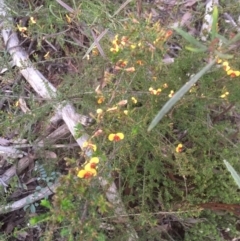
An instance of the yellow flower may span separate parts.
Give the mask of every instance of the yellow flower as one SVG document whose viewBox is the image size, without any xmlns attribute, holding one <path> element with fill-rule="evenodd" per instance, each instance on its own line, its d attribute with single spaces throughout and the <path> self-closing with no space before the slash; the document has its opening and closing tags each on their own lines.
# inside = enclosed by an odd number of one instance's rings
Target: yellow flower
<svg viewBox="0 0 240 241">
<path fill-rule="evenodd" d="M 224 69 L 226 72 L 230 70 L 231 69 L 230 66 L 224 66 Z"/>
<path fill-rule="evenodd" d="M 46 60 L 50 58 L 50 52 L 48 51 L 44 56 L 44 57 Z"/>
<path fill-rule="evenodd" d="M 110 48 L 110 51 L 115 53 L 119 52 L 119 46 L 117 45 L 115 45 L 114 48 Z"/>
<path fill-rule="evenodd" d="M 177 145 L 179 146 L 176 147 L 176 152 L 179 153 L 183 151 L 183 145 L 181 143 Z"/>
<path fill-rule="evenodd" d="M 103 112 L 103 110 L 101 109 L 97 109 L 96 112 L 97 114 L 101 115 Z"/>
<path fill-rule="evenodd" d="M 229 94 L 229 92 L 226 92 L 219 97 L 223 98 L 226 98 Z"/>
<path fill-rule="evenodd" d="M 98 150 L 97 149 L 97 146 L 93 144 L 90 142 L 87 141 L 83 143 L 83 148 L 90 149 L 94 151 Z"/>
<path fill-rule="evenodd" d="M 119 44 L 118 41 L 119 43 L 118 39 L 118 35 L 115 35 L 114 40 L 112 42 L 113 45 L 118 45 Z"/>
<path fill-rule="evenodd" d="M 151 94 L 155 95 L 159 95 L 160 94 L 162 90 L 159 88 L 156 90 L 151 87 L 150 86 L 149 90 Z"/>
<path fill-rule="evenodd" d="M 97 171 L 95 169 L 87 170 L 83 169 L 85 170 L 80 170 L 77 175 L 79 178 L 83 178 L 87 179 L 97 175 Z"/>
<path fill-rule="evenodd" d="M 172 90 L 171 90 L 169 95 L 167 95 L 171 98 L 174 94 L 174 91 Z"/>
<path fill-rule="evenodd" d="M 230 68 L 227 72 L 226 70 L 227 74 L 227 75 L 231 75 L 235 72 L 231 69 Z"/>
<path fill-rule="evenodd" d="M 240 71 L 234 71 L 234 72 L 236 76 L 240 76 Z"/>
<path fill-rule="evenodd" d="M 84 167 L 84 169 L 89 171 L 91 169 L 96 169 L 97 167 L 98 162 L 99 164 L 99 158 L 97 157 L 92 157 L 89 161 Z"/>
<path fill-rule="evenodd" d="M 36 24 L 36 19 L 34 17 L 30 17 L 30 20 L 31 24 Z"/>
<path fill-rule="evenodd" d="M 120 59 L 116 64 L 116 66 L 123 68 L 127 66 L 128 61 Z"/>
<path fill-rule="evenodd" d="M 123 113 L 126 115 L 128 115 L 128 110 L 124 110 Z"/>
<path fill-rule="evenodd" d="M 227 67 L 225 66 L 229 66 L 229 65 L 228 61 L 224 61 L 222 64 L 222 66 Z"/>
<path fill-rule="evenodd" d="M 113 133 L 109 135 L 108 138 L 110 141 L 115 141 L 116 142 L 121 140 L 124 139 L 124 134 L 123 133 L 119 133 L 113 134 Z"/>
<path fill-rule="evenodd" d="M 96 170 L 98 162 L 99 164 L 99 159 L 98 157 L 95 157 L 91 158 L 89 162 L 84 166 L 84 169 L 80 170 L 77 175 L 80 178 L 86 178 L 84 179 L 90 178 L 97 175 L 97 171 Z"/>
<path fill-rule="evenodd" d="M 25 27 L 21 27 L 21 26 L 17 24 L 17 29 L 21 32 L 23 33 L 27 31 L 27 28 Z"/>
<path fill-rule="evenodd" d="M 131 99 L 134 104 L 138 103 L 137 102 L 137 99 L 134 97 L 131 98 Z"/>
<path fill-rule="evenodd" d="M 69 25 L 72 21 L 71 17 L 66 14 L 65 17 L 66 15 L 66 20 Z"/>
<path fill-rule="evenodd" d="M 166 83 L 164 83 L 163 86 L 163 88 L 168 88 L 168 84 Z"/>
<path fill-rule="evenodd" d="M 15 103 L 15 107 L 19 107 L 20 105 L 19 101 L 16 101 Z"/>
<path fill-rule="evenodd" d="M 114 47 L 110 48 L 111 53 L 112 52 L 116 52 L 115 53 L 119 51 L 119 43 L 118 36 L 117 34 L 112 42 L 113 46 Z"/>
<path fill-rule="evenodd" d="M 240 71 L 232 71 L 234 70 L 230 71 L 230 70 L 226 73 L 229 75 L 231 76 L 229 77 L 235 77 L 240 75 Z"/>
</svg>

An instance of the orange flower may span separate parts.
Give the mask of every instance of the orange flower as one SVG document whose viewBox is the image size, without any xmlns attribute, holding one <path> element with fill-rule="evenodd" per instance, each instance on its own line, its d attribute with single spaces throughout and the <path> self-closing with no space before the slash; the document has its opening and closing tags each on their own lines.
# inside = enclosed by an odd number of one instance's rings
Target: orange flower
<svg viewBox="0 0 240 241">
<path fill-rule="evenodd" d="M 128 61 L 120 59 L 116 64 L 117 66 L 123 68 L 127 66 Z"/>
<path fill-rule="evenodd" d="M 94 176 L 96 176 L 97 172 L 95 169 L 91 169 L 90 171 L 84 170 L 80 170 L 77 175 L 79 178 L 83 178 L 86 179 L 90 178 Z"/>
<path fill-rule="evenodd" d="M 167 38 L 168 38 L 172 35 L 173 31 L 171 30 L 167 30 L 165 36 Z"/>
<path fill-rule="evenodd" d="M 98 104 L 102 104 L 104 102 L 105 98 L 102 96 L 100 96 L 97 101 Z"/>
<path fill-rule="evenodd" d="M 121 133 L 112 134 L 114 133 L 110 134 L 109 133 L 108 139 L 111 141 L 115 141 L 116 142 L 121 140 L 124 139 L 124 135 L 125 134 Z"/>
<path fill-rule="evenodd" d="M 143 65 L 144 65 L 142 60 L 137 60 L 136 62 L 137 64 L 142 66 Z"/>
<path fill-rule="evenodd" d="M 176 151 L 177 153 L 181 153 L 183 150 L 183 145 L 181 143 L 177 145 L 179 146 L 176 147 Z"/>
</svg>

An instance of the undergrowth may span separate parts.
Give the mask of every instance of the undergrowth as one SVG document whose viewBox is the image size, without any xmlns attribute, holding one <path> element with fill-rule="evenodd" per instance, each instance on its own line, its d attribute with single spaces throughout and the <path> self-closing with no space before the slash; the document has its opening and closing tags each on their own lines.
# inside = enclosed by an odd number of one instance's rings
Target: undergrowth
<svg viewBox="0 0 240 241">
<path fill-rule="evenodd" d="M 209 56 L 205 54 L 192 53 L 184 49 L 185 41 L 157 22 L 153 22 L 150 15 L 144 19 L 138 18 L 134 12 L 114 15 L 117 7 L 107 1 L 84 1 L 80 4 L 67 2 L 76 10 L 71 14 L 55 2 L 43 2 L 43 7 L 33 11 L 30 2 L 26 9 L 14 9 L 16 24 L 22 24 L 29 29 L 25 32 L 18 31 L 20 39 L 25 40 L 22 46 L 27 46 L 32 40 L 35 51 L 29 56 L 59 90 L 58 99 L 49 104 L 28 94 L 29 84 L 13 85 L 13 95 L 9 97 L 5 111 L 1 113 L 1 130 L 2 135 L 15 131 L 14 137 L 34 141 L 50 115 L 54 103 L 70 99 L 80 114 L 87 114 L 95 119 L 95 124 L 85 130 L 91 137 L 90 144 L 95 144 L 97 149 L 92 156 L 99 158 L 97 176 L 87 179 L 77 177 L 76 168 L 81 169 L 85 152 L 75 148 L 68 152 L 56 151 L 59 157 L 48 172 L 55 171 L 63 171 L 64 175 L 60 178 L 61 186 L 53 198 L 41 204 L 50 211 L 30 219 L 31 225 L 38 225 L 45 230 L 41 240 L 57 240 L 60 236 L 72 240 L 126 240 L 125 232 L 127 217 L 114 217 L 114 208 L 106 199 L 104 193 L 98 183 L 98 175 L 108 179 L 111 172 L 111 181 L 115 181 L 127 210 L 131 223 L 138 233 L 141 240 L 221 240 L 221 230 L 231 230 L 228 235 L 233 236 L 240 233 L 235 226 L 237 219 L 232 208 L 221 217 L 218 204 L 237 204 L 240 200 L 237 187 L 223 164 L 225 157 L 239 172 L 239 101 L 238 94 L 240 90 L 238 78 L 231 78 L 220 66 L 216 66 L 199 81 L 174 107 L 162 120 L 152 132 L 147 132 L 147 127 L 156 113 L 188 79 L 203 67 Z M 94 40 L 91 31 L 98 35 L 104 30 L 102 26 L 110 29 L 100 42 L 105 58 L 99 52 L 96 47 L 82 60 L 88 48 Z M 171 53 L 170 45 L 177 41 L 181 47 L 173 64 L 167 65 L 163 63 L 164 56 Z M 17 104 L 18 96 L 26 96 L 25 100 L 31 112 L 23 115 Z M 122 133 L 125 137 L 117 142 L 109 141 L 109 134 Z M 230 65 L 238 67 L 240 63 L 238 53 L 235 53 Z M 23 14 L 34 17 L 37 23 L 31 23 L 23 18 Z M 42 158 L 40 164 L 45 165 L 50 160 Z M 48 40 L 58 50 L 56 51 L 44 39 Z M 81 131 L 76 128 L 76 136 L 81 136 Z M 63 164 L 67 166 L 59 170 L 58 166 Z M 168 225 L 165 230 L 160 229 L 164 225 Z M 65 143 L 72 140 L 67 136 Z M 135 7 L 132 2 L 128 9 Z M 228 96 L 221 96 L 228 91 Z M 203 205 L 213 203 L 207 207 Z M 183 145 L 178 149 L 179 144 Z"/>
</svg>

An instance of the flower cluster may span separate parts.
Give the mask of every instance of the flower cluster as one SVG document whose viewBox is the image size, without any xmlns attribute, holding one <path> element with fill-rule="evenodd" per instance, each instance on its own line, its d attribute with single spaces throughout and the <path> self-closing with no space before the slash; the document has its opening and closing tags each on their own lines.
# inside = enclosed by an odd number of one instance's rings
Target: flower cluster
<svg viewBox="0 0 240 241">
<path fill-rule="evenodd" d="M 152 87 L 151 87 L 147 90 L 149 90 L 150 94 L 155 95 L 160 95 L 162 91 L 162 89 L 161 88 L 155 89 Z M 165 82 L 162 86 L 162 88 L 166 89 L 167 88 L 168 88 L 167 82 L 166 84 Z M 167 96 L 172 97 L 174 93 L 174 92 L 175 91 L 171 90 L 169 95 Z M 158 78 L 154 77 L 152 78 L 155 80 Z"/>
<path fill-rule="evenodd" d="M 93 177 L 97 175 L 97 171 L 99 160 L 99 158 L 97 157 L 93 157 L 88 161 L 86 161 L 80 171 L 77 167 L 77 176 L 80 178 L 88 179 Z M 111 141 L 117 142 L 124 139 L 124 134 L 122 133 L 111 133 L 110 135 L 109 133 L 108 139 Z M 86 141 L 83 145 L 83 150 L 86 150 L 84 151 L 91 149 L 89 150 L 95 151 L 97 150 L 97 146 L 89 141 Z M 102 130 L 98 130 L 98 131 L 94 133 L 93 137 L 101 135 L 103 132 Z"/>
<path fill-rule="evenodd" d="M 218 59 L 217 62 L 217 63 L 222 65 L 223 69 L 226 71 L 227 75 L 229 75 L 231 77 L 236 77 L 240 76 L 240 71 L 238 70 L 233 70 L 230 66 L 228 61 L 223 61 L 222 59 Z"/>
<path fill-rule="evenodd" d="M 160 95 L 160 94 L 162 90 L 160 88 L 156 89 L 154 89 L 151 87 L 150 86 L 149 90 L 152 95 Z"/>
<path fill-rule="evenodd" d="M 98 157 L 94 157 L 90 159 L 89 162 L 88 162 L 84 165 L 82 170 L 78 171 L 77 177 L 78 176 L 79 178 L 83 178 L 87 179 L 97 175 L 97 164 L 99 163 L 99 159 Z"/>
</svg>

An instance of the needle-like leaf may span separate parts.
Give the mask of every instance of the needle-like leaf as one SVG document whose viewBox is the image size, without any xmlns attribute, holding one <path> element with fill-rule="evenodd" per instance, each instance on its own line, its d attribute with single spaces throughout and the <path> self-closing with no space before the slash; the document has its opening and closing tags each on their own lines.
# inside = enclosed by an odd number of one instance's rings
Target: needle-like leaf
<svg viewBox="0 0 240 241">
<path fill-rule="evenodd" d="M 196 40 L 193 36 L 179 28 L 172 28 L 185 39 L 190 43 L 196 47 L 203 49 L 207 47 L 206 46 L 200 42 Z"/>
<path fill-rule="evenodd" d="M 216 5 L 215 5 L 213 9 L 212 19 L 213 18 L 211 29 L 211 38 L 213 41 L 216 37 L 216 35 L 218 31 L 218 9 Z"/>
<path fill-rule="evenodd" d="M 226 164 L 226 166 L 228 170 L 231 174 L 238 186 L 240 189 L 240 177 L 239 175 L 235 170 L 230 164 L 228 161 L 224 160 L 223 159 L 225 166 Z"/>
</svg>

